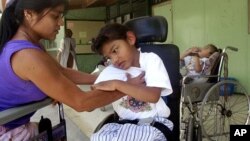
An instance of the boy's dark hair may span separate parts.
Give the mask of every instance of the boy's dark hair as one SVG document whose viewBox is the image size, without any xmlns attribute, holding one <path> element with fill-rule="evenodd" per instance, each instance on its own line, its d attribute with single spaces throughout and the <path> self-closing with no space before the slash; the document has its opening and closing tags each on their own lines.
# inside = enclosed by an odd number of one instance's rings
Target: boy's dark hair
<svg viewBox="0 0 250 141">
<path fill-rule="evenodd" d="M 68 0 L 15 0 L 12 4 L 8 5 L 4 11 L 3 11 L 0 24 L 0 54 L 6 42 L 10 40 L 14 35 L 17 31 L 18 28 L 22 23 L 24 19 L 24 10 L 26 9 L 33 10 L 39 14 L 41 14 L 45 9 L 50 8 L 54 8 L 60 5 L 64 5 L 65 7 L 65 9 L 67 9 L 68 5 Z M 65 10 L 66 13 L 67 10 Z"/>
<path fill-rule="evenodd" d="M 106 43 L 115 40 L 123 39 L 126 40 L 127 38 L 127 31 L 133 31 L 126 26 L 121 24 L 115 23 L 110 23 L 112 24 L 108 24 L 103 27 L 102 27 L 97 36 L 97 37 L 92 39 L 92 45 L 91 47 L 92 51 L 96 52 L 97 53 L 102 54 L 102 46 Z"/>
<path fill-rule="evenodd" d="M 213 44 L 209 44 L 208 43 L 207 48 L 208 46 L 211 51 L 210 54 L 213 54 L 214 52 L 218 52 L 218 48 Z"/>
</svg>

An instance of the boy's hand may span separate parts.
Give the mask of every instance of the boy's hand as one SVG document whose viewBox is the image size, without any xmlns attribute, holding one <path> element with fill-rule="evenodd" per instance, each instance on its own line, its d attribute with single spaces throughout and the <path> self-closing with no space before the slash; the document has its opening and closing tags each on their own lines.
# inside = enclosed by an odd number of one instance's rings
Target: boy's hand
<svg viewBox="0 0 250 141">
<path fill-rule="evenodd" d="M 145 81 L 144 76 L 145 78 L 145 73 L 144 70 L 141 74 L 136 77 L 132 78 L 131 79 L 131 75 L 128 73 L 126 74 L 127 78 L 127 82 L 130 84 L 141 85 L 145 85 Z"/>
<path fill-rule="evenodd" d="M 200 51 L 199 47 L 193 47 L 191 48 L 187 51 L 188 55 L 193 56 L 197 56 L 199 51 Z"/>
</svg>

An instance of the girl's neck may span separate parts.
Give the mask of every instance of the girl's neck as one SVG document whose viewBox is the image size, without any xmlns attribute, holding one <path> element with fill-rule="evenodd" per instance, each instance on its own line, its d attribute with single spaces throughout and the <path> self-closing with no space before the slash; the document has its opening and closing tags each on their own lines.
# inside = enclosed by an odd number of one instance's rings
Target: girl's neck
<svg viewBox="0 0 250 141">
<path fill-rule="evenodd" d="M 17 32 L 13 38 L 13 40 L 25 40 L 30 41 L 30 42 L 44 50 L 45 50 L 43 46 L 40 44 L 39 39 L 32 35 L 31 36 L 31 32 L 28 32 L 27 29 L 22 28 L 20 27 L 17 31 Z"/>
</svg>

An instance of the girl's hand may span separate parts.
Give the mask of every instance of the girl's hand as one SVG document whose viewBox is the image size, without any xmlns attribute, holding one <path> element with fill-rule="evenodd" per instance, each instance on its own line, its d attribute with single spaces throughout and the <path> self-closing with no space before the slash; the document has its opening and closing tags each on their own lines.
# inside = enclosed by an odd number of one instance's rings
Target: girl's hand
<svg viewBox="0 0 250 141">
<path fill-rule="evenodd" d="M 145 78 L 145 72 L 143 72 L 145 71 L 141 72 L 141 74 L 136 77 L 132 78 L 131 79 L 131 75 L 129 73 L 125 74 L 127 75 L 127 83 L 137 85 L 145 85 L 145 81 L 144 76 Z"/>
<path fill-rule="evenodd" d="M 116 89 L 116 83 L 120 82 L 118 81 L 120 80 L 110 80 L 108 81 L 104 81 L 91 86 L 91 89 L 94 90 L 94 89 L 106 91 L 115 91 Z"/>
</svg>

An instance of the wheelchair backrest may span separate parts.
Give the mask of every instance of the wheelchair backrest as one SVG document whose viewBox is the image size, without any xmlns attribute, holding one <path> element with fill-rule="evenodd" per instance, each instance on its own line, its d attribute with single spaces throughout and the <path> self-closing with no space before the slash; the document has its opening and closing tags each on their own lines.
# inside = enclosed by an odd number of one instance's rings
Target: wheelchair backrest
<svg viewBox="0 0 250 141">
<path fill-rule="evenodd" d="M 216 51 L 213 55 L 212 57 L 211 55 L 211 59 L 216 59 L 211 61 L 213 61 L 212 65 L 213 64 L 210 71 L 210 75 L 217 75 L 218 77 L 210 77 L 208 80 L 209 83 L 216 83 L 218 80 L 219 74 L 219 67 L 221 62 L 222 64 L 221 59 L 222 55 L 221 57 L 222 50 L 220 48 L 217 53 Z"/>
<path fill-rule="evenodd" d="M 124 24 L 131 28 L 135 33 L 137 38 L 137 42 L 142 52 L 153 52 L 157 54 L 162 60 L 168 72 L 173 90 L 173 93 L 167 97 L 167 104 L 170 109 L 171 109 L 171 113 L 169 118 L 174 124 L 174 126 L 173 133 L 176 141 L 179 140 L 179 118 L 180 90 L 180 82 L 181 76 L 179 72 L 179 50 L 177 46 L 172 44 L 155 44 L 152 42 L 162 42 L 166 41 L 168 29 L 168 25 L 166 20 L 164 17 L 160 16 L 144 16 L 146 17 L 141 17 L 133 19 L 125 23 Z"/>
</svg>

